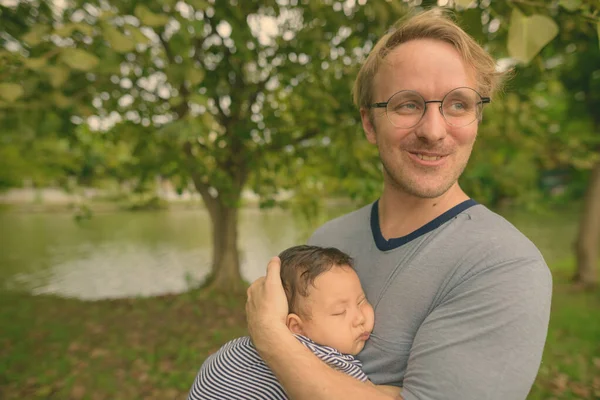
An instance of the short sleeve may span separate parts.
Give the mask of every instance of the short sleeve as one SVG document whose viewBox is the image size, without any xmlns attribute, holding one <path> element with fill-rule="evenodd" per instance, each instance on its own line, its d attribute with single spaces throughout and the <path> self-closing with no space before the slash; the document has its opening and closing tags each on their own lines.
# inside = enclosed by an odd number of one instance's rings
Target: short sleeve
<svg viewBox="0 0 600 400">
<path fill-rule="evenodd" d="M 404 381 L 403 395 L 405 400 L 451 399 L 472 400 L 514 400 L 525 399 L 535 379 L 540 363 L 547 332 L 551 302 L 552 280 L 550 271 L 542 259 L 514 259 L 499 264 L 487 267 L 465 279 L 453 288 L 428 315 L 418 329 L 411 349 Z"/>
</svg>

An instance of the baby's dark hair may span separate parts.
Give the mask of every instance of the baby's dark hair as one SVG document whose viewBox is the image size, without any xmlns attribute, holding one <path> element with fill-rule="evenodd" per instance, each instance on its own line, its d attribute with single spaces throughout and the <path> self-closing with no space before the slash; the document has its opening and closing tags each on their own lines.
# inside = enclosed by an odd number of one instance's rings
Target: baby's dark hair
<svg viewBox="0 0 600 400">
<path fill-rule="evenodd" d="M 279 257 L 281 261 L 281 278 L 288 302 L 288 312 L 298 314 L 307 314 L 298 305 L 298 295 L 304 297 L 308 296 L 309 285 L 313 285 L 316 278 L 323 273 L 328 271 L 333 267 L 347 266 L 354 269 L 353 260 L 350 256 L 338 249 L 332 247 L 326 248 L 317 246 L 299 245 L 287 249 L 280 253 Z"/>
</svg>

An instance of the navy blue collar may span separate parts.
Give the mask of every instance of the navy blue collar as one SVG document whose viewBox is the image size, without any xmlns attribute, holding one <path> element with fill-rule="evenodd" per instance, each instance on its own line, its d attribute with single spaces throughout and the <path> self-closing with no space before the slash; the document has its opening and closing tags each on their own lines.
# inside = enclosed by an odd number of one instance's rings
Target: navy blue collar
<svg viewBox="0 0 600 400">
<path fill-rule="evenodd" d="M 382 235 L 379 223 L 378 206 L 379 199 L 373 203 L 371 211 L 371 228 L 374 240 L 379 250 L 384 251 L 392 250 L 413 240 L 420 236 L 436 229 L 443 224 L 456 216 L 465 210 L 479 203 L 472 199 L 468 199 L 452 208 L 416 230 L 405 236 L 397 238 L 393 238 L 386 240 Z"/>
</svg>

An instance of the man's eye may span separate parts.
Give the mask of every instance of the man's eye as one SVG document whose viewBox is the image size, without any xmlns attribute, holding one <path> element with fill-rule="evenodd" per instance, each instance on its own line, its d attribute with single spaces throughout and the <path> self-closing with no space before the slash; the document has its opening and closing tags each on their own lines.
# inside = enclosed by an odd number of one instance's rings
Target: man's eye
<svg viewBox="0 0 600 400">
<path fill-rule="evenodd" d="M 416 103 L 409 102 L 405 102 L 405 103 L 400 104 L 395 107 L 396 110 L 404 110 L 409 111 L 416 110 L 418 107 Z"/>
</svg>

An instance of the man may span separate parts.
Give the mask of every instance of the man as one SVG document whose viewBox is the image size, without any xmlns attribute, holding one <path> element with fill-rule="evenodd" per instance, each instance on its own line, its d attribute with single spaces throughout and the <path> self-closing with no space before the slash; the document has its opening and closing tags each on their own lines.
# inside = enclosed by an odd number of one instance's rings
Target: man
<svg viewBox="0 0 600 400">
<path fill-rule="evenodd" d="M 537 374 L 547 331 L 551 297 L 551 275 L 538 249 L 508 222 L 468 197 L 461 189 L 457 181 L 466 166 L 476 138 L 484 104 L 488 103 L 501 78 L 492 59 L 478 44 L 448 18 L 433 10 L 412 17 L 380 40 L 364 64 L 355 83 L 354 94 L 368 142 L 377 146 L 383 167 L 384 187 L 379 201 L 325 224 L 310 238 L 310 244 L 337 247 L 353 256 L 364 291 L 375 310 L 375 328 L 359 358 L 370 381 L 400 387 L 403 400 L 426 399 L 525 399 Z M 380 399 L 393 398 L 328 368 L 294 339 L 285 326 L 287 303 L 279 278 L 279 261 L 275 258 L 269 264 L 266 278 L 260 278 L 248 289 L 247 315 L 251 339 L 292 399 Z"/>
</svg>

